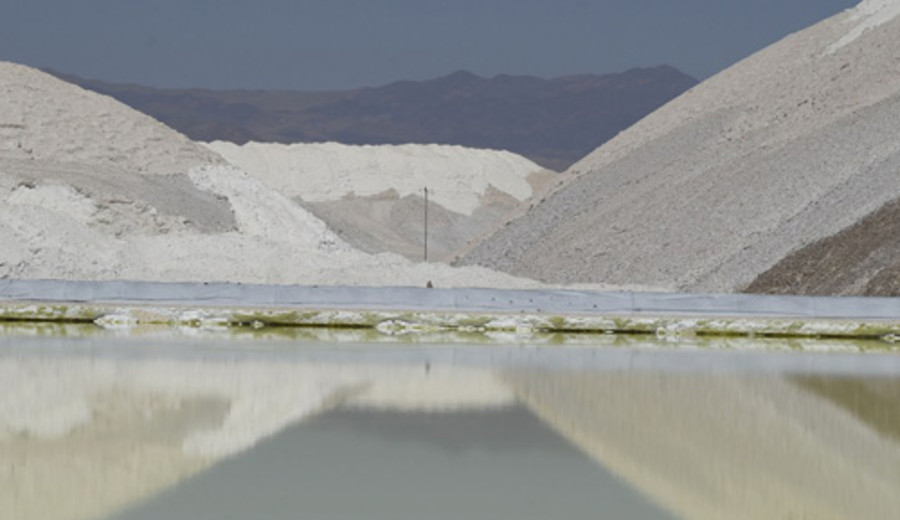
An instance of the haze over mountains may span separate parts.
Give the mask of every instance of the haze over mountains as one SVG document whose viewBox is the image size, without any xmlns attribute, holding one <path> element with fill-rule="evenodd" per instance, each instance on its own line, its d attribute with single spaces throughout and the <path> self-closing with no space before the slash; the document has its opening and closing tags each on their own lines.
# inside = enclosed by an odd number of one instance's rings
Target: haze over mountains
<svg viewBox="0 0 900 520">
<path fill-rule="evenodd" d="M 347 144 L 447 144 L 512 151 L 545 167 L 561 171 L 610 138 L 697 83 L 695 79 L 671 67 L 663 66 L 602 75 L 587 74 L 550 79 L 504 75 L 486 79 L 464 71 L 425 81 L 400 81 L 383 86 L 345 91 L 317 92 L 291 91 L 217 91 L 197 89 L 162 89 L 100 82 L 54 72 L 58 77 L 114 98 L 157 119 L 193 139 L 203 141 L 227 140 L 240 144 L 249 141 L 290 143 L 335 141 Z"/>
</svg>

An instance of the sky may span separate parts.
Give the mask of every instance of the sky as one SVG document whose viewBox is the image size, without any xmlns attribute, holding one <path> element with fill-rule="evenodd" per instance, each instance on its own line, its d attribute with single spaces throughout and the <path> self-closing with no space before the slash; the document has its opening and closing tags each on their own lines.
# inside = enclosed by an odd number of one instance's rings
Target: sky
<svg viewBox="0 0 900 520">
<path fill-rule="evenodd" d="M 0 59 L 90 78 L 163 87 L 183 87 L 324 90 L 379 85 L 402 79 L 428 79 L 464 69 L 486 77 L 502 73 L 550 78 L 569 74 L 621 72 L 630 68 L 669 64 L 701 80 L 785 36 L 857 4 L 856 0 L 153 0 L 0 0 Z"/>
</svg>

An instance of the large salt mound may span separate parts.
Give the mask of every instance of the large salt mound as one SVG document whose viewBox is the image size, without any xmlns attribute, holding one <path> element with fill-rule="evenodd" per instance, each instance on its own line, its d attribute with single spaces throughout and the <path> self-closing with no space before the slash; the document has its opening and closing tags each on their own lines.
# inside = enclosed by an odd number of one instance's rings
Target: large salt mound
<svg viewBox="0 0 900 520">
<path fill-rule="evenodd" d="M 159 123 L 107 97 L 91 93 L 27 67 L 0 62 L 0 222 L 0 278 L 125 279 L 168 281 L 219 281 L 286 284 L 423 285 L 430 280 L 437 286 L 484 286 L 529 287 L 537 283 L 483 269 L 453 269 L 446 266 L 414 264 L 395 254 L 370 255 L 350 248 L 312 214 L 253 177 L 224 163 L 221 157 Z"/>
<path fill-rule="evenodd" d="M 29 271 L 43 271 L 44 260 L 61 267 L 55 273 L 59 278 L 81 270 L 83 265 L 100 265 L 117 250 L 110 239 L 181 232 L 217 233 L 235 229 L 234 215 L 227 201 L 197 188 L 186 175 L 191 168 L 225 163 L 220 157 L 164 125 L 105 96 L 89 92 L 34 69 L 0 61 L 0 187 L 0 236 L 5 247 L 0 252 L 0 276 L 25 276 Z"/>
<path fill-rule="evenodd" d="M 219 157 L 155 120 L 137 112 L 107 96 L 98 95 L 29 67 L 0 61 L 0 158 L 113 166 L 139 173 L 161 174 L 182 173 L 195 166 L 222 162 Z"/>
<path fill-rule="evenodd" d="M 220 141 L 206 145 L 232 164 L 250 173 L 290 197 L 300 197 L 309 202 L 337 200 L 349 195 L 364 196 L 381 194 L 393 188 L 400 197 L 422 194 L 425 187 L 429 189 L 431 200 L 454 212 L 470 215 L 478 208 L 491 187 L 522 201 L 532 196 L 532 188 L 527 179 L 529 175 L 544 170 L 541 166 L 512 152 L 466 148 L 461 146 L 408 144 L 404 145 L 357 146 L 334 143 L 304 143 L 288 144 L 251 142 L 241 145 Z"/>
<path fill-rule="evenodd" d="M 242 145 L 218 141 L 206 145 L 232 164 L 250 173 L 278 192 L 299 201 L 354 246 L 369 252 L 395 252 L 417 260 L 423 257 L 424 188 L 429 191 L 429 259 L 438 260 L 448 259 L 476 239 L 493 230 L 526 200 L 542 190 L 552 178 L 552 174 L 528 159 L 506 151 L 475 149 L 458 146 L 409 144 L 405 145 L 355 146 L 333 143 L 308 143 L 286 144 L 250 142 Z"/>
<path fill-rule="evenodd" d="M 900 17 L 900 0 L 866 0 L 857 7 L 778 42 L 699 85 L 652 114 L 572 167 L 564 185 L 522 218 L 517 219 L 471 252 L 465 260 L 552 282 L 638 283 L 685 290 L 739 291 L 789 253 L 845 229 L 900 195 Z M 876 276 L 879 266 L 873 266 L 865 276 Z"/>
</svg>

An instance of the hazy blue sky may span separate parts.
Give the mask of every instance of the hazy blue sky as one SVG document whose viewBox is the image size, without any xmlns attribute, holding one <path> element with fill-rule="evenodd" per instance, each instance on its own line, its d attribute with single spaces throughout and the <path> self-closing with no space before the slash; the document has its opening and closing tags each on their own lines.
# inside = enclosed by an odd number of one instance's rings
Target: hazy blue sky
<svg viewBox="0 0 900 520">
<path fill-rule="evenodd" d="M 400 79 L 426 79 L 464 68 L 488 77 L 499 73 L 528 74 L 547 77 L 586 72 L 601 73 L 666 63 L 702 79 L 791 32 L 855 5 L 859 0 L 121 0 L 0 0 L 0 59 L 51 68 L 88 77 L 161 86 L 200 86 L 220 88 L 344 88 L 381 84 Z"/>
</svg>

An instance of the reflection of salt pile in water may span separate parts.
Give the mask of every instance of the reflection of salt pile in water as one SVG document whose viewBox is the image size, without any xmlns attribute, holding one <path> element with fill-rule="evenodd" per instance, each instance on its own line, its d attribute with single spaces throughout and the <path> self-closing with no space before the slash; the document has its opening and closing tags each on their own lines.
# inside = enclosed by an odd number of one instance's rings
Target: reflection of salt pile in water
<svg viewBox="0 0 900 520">
<path fill-rule="evenodd" d="M 503 379 L 532 410 L 590 456 L 681 517 L 688 519 L 760 519 L 783 518 L 850 519 L 892 519 L 900 508 L 900 445 L 900 422 L 893 420 L 893 438 L 886 436 L 822 392 L 810 392 L 789 377 L 684 373 L 615 373 L 534 371 L 510 371 Z M 887 407 L 876 414 L 892 416 L 900 404 L 896 383 L 880 384 L 860 378 L 868 383 L 867 392 L 851 398 L 859 400 L 878 396 Z M 836 377 L 821 384 L 827 386 L 853 380 Z"/>
<path fill-rule="evenodd" d="M 190 359 L 41 358 L 27 355 L 0 359 L 0 510 L 22 520 L 93 518 L 152 495 L 297 423 L 332 409 L 425 411 L 432 413 L 504 408 L 524 404 L 585 453 L 650 497 L 685 518 L 777 518 L 793 511 L 798 518 L 892 518 L 900 503 L 895 491 L 900 485 L 900 423 L 893 412 L 898 407 L 897 381 L 870 375 L 849 376 L 783 375 L 634 371 L 538 368 L 502 364 L 504 368 L 457 365 L 322 363 L 228 359 L 209 361 Z"/>
<path fill-rule="evenodd" d="M 0 62 L 0 244 L 0 277 L 33 278 L 178 280 L 212 280 L 267 283 L 424 285 L 429 279 L 439 286 L 492 285 L 528 286 L 534 283 L 481 269 L 452 270 L 444 266 L 414 265 L 395 254 L 370 255 L 351 249 L 329 231 L 319 219 L 254 178 L 227 165 L 220 157 L 155 121 L 105 97 L 88 92 L 27 67 Z"/>
<path fill-rule="evenodd" d="M 247 171 L 280 193 L 299 200 L 352 244 L 370 252 L 392 251 L 414 259 L 421 259 L 423 254 L 424 187 L 429 189 L 429 258 L 439 260 L 448 258 L 472 241 L 499 225 L 527 199 L 539 192 L 552 178 L 552 174 L 529 160 L 509 152 L 436 145 L 352 146 L 335 143 L 289 145 L 251 142 L 240 146 L 226 142 L 215 142 L 206 145 L 234 165 Z"/>
<path fill-rule="evenodd" d="M 793 252 L 846 229 L 893 200 L 889 222 L 897 220 L 900 185 L 900 61 L 900 0 L 865 0 L 858 7 L 788 37 L 698 85 L 610 141 L 569 169 L 564 185 L 522 217 L 486 241 L 468 256 L 467 261 L 555 283 L 600 281 L 615 284 L 637 283 L 683 290 L 738 291 Z M 876 293 L 881 270 L 899 292 L 900 226 L 887 226 L 881 218 L 799 261 L 780 265 L 781 275 L 765 289 L 829 293 Z M 841 248 L 860 235 L 869 238 Z"/>
<path fill-rule="evenodd" d="M 300 420 L 338 406 L 369 409 L 448 411 L 502 407 L 512 403 L 512 396 L 487 370 L 434 367 L 425 376 L 421 366 L 314 365 L 289 363 L 96 360 L 50 359 L 0 359 L 0 512 L 20 520 L 93 518 L 107 514 L 171 486 L 223 458 L 241 451 Z"/>
</svg>

